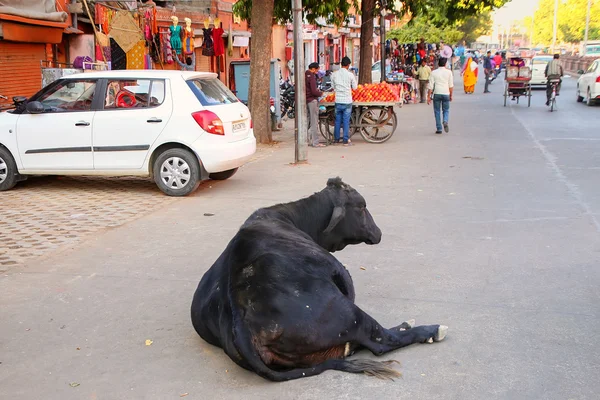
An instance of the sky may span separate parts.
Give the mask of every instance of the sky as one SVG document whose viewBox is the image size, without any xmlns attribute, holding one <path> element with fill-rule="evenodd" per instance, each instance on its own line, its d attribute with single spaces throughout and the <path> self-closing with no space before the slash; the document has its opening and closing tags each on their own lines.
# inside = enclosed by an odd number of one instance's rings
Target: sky
<svg viewBox="0 0 600 400">
<path fill-rule="evenodd" d="M 521 20 L 527 16 L 533 15 L 540 0 L 512 0 L 503 7 L 495 11 L 493 15 L 494 25 L 494 29 L 499 25 L 507 28 L 512 20 Z"/>
</svg>

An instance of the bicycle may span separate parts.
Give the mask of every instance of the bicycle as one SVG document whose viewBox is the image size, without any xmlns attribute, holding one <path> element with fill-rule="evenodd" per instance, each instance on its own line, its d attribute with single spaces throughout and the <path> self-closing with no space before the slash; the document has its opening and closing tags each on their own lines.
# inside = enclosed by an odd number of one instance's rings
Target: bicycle
<svg viewBox="0 0 600 400">
<path fill-rule="evenodd" d="M 552 89 L 551 96 L 549 102 L 550 112 L 552 112 L 557 108 L 556 105 L 556 94 L 558 85 L 560 82 L 560 80 L 551 80 L 548 82 L 552 85 Z"/>
</svg>

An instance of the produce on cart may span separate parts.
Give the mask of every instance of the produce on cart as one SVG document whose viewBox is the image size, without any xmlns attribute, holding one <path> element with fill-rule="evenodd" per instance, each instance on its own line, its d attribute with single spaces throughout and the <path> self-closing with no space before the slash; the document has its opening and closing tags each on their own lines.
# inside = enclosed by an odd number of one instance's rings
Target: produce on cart
<svg viewBox="0 0 600 400">
<path fill-rule="evenodd" d="M 350 137 L 359 132 L 366 141 L 372 143 L 382 143 L 391 138 L 397 126 L 397 118 L 393 107 L 401 101 L 399 86 L 383 82 L 379 84 L 372 84 L 358 85 L 357 89 L 352 90 L 353 104 L 352 113 L 350 121 Z M 321 101 L 320 106 L 321 112 L 319 126 L 322 135 L 330 144 L 333 140 L 335 121 L 335 93 L 328 93 Z"/>
</svg>

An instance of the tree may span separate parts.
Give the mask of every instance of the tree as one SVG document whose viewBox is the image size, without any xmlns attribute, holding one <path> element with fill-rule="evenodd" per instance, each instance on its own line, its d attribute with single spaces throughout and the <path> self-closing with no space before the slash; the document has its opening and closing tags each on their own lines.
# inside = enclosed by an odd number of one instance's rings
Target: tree
<svg viewBox="0 0 600 400">
<path fill-rule="evenodd" d="M 272 139 L 269 108 L 270 63 L 272 47 L 272 26 L 274 22 L 285 23 L 290 21 L 292 17 L 291 0 L 240 0 L 233 5 L 234 13 L 244 19 L 250 21 L 252 29 L 251 48 L 249 101 L 249 106 L 253 120 L 254 130 L 260 143 L 270 143 Z M 329 23 L 341 24 L 346 18 L 350 8 L 357 1 L 335 0 L 324 1 L 320 0 L 303 0 L 304 16 L 309 23 L 314 23 L 317 18 L 324 16 Z"/>
<path fill-rule="evenodd" d="M 362 21 L 361 30 L 361 41 L 359 75 L 359 84 L 371 83 L 371 73 L 372 51 L 370 44 L 373 34 L 374 19 L 380 14 L 381 7 L 385 7 L 386 11 L 397 16 L 411 15 L 415 17 L 422 16 L 427 19 L 427 26 L 448 29 L 448 35 L 443 37 L 446 42 L 452 42 L 449 37 L 451 34 L 449 26 L 470 16 L 487 12 L 504 5 L 509 0 L 463 0 L 459 1 L 437 0 L 406 0 L 402 1 L 384 0 L 363 0 L 361 6 Z M 410 29 L 410 23 L 405 27 L 399 30 Z"/>
<path fill-rule="evenodd" d="M 481 36 L 488 34 L 492 27 L 492 19 L 490 10 L 486 10 L 486 11 L 470 16 L 456 23 L 456 29 L 463 34 L 460 40 L 466 41 L 467 43 L 474 42 Z"/>
<path fill-rule="evenodd" d="M 399 43 L 417 43 L 423 37 L 427 43 L 438 43 L 443 40 L 446 43 L 453 43 L 457 42 L 463 37 L 463 33 L 455 28 L 447 26 L 438 26 L 429 19 L 422 17 L 416 17 L 406 26 L 400 29 L 393 29 L 388 33 L 387 37 L 397 39 Z"/>
<path fill-rule="evenodd" d="M 558 23 L 557 36 L 557 42 L 577 43 L 583 40 L 584 36 L 587 7 L 587 0 L 565 0 L 559 2 L 557 19 Z M 534 28 L 533 32 L 535 42 L 542 44 L 551 44 L 553 35 L 554 0 L 541 0 L 537 9 L 534 15 Z M 600 28 L 600 0 L 593 0 L 590 12 L 590 31 L 589 39 L 593 40 L 595 34 Z"/>
</svg>

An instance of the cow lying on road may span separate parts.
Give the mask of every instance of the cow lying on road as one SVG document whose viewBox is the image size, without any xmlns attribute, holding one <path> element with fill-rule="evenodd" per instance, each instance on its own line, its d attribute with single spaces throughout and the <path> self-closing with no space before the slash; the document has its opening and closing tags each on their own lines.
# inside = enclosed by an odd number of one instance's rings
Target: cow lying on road
<svg viewBox="0 0 600 400">
<path fill-rule="evenodd" d="M 341 250 L 350 244 L 378 244 L 381 239 L 381 232 L 367 209 L 364 198 L 339 178 L 328 179 L 327 188 L 304 199 L 257 210 L 246 221 L 221 255 L 203 277 L 194 295 L 191 310 L 192 323 L 198 334 L 209 343 L 222 348 L 233 361 L 267 379 L 281 381 L 316 375 L 326 370 L 335 370 L 372 375 L 391 379 L 400 374 L 388 365 L 394 361 L 349 360 L 345 358 L 364 347 L 377 356 L 414 343 L 440 341 L 446 336 L 447 326 L 434 325 L 413 327 L 414 320 L 390 329 L 385 328 L 354 304 L 355 294 L 353 283 L 348 271 L 330 252 Z"/>
</svg>

